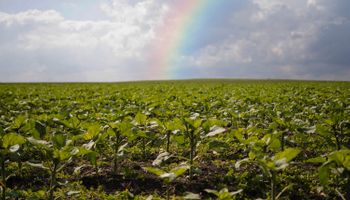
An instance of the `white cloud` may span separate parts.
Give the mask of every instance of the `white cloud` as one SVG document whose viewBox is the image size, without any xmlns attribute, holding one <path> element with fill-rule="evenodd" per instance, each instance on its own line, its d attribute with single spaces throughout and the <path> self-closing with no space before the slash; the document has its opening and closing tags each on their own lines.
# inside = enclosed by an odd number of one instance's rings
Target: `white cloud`
<svg viewBox="0 0 350 200">
<path fill-rule="evenodd" d="M 55 23 L 63 20 L 64 19 L 57 11 L 51 10 L 44 11 L 36 10 L 30 10 L 25 12 L 21 12 L 17 14 L 9 14 L 2 12 L 0 12 L 0 23 L 3 24 L 3 22 L 6 26 L 17 25 L 24 25 L 30 23 L 41 23 L 46 24 Z"/>
<path fill-rule="evenodd" d="M 138 25 L 143 26 L 148 26 L 152 28 L 162 21 L 164 15 L 168 10 L 167 5 L 157 2 L 154 0 L 150 0 L 138 1 L 133 4 L 126 0 L 113 0 L 111 4 L 103 4 L 101 7 L 104 12 L 108 15 L 113 18 L 114 21 L 117 21 L 122 23 Z"/>
<path fill-rule="evenodd" d="M 154 27 L 161 22 L 166 12 L 166 5 L 150 0 L 139 1 L 133 5 L 125 1 L 114 0 L 110 5 L 104 3 L 101 7 L 106 14 L 110 16 L 109 20 L 90 21 L 66 20 L 59 12 L 52 10 L 29 10 L 13 14 L 0 12 L 0 31 L 5 34 L 0 35 L 0 61 L 1 81 L 26 81 L 30 80 L 39 81 L 66 81 L 79 79 L 79 81 L 110 81 L 148 78 L 143 74 L 146 70 L 141 68 L 147 68 L 146 58 L 147 48 L 155 37 Z M 72 74 L 79 75 L 74 79 Z M 10 44 L 12 51 L 8 49 Z M 58 73 L 61 76 L 53 76 Z"/>
<path fill-rule="evenodd" d="M 307 6 L 312 7 L 312 6 L 316 6 L 317 5 L 317 1 L 315 0 L 307 0 Z"/>
</svg>

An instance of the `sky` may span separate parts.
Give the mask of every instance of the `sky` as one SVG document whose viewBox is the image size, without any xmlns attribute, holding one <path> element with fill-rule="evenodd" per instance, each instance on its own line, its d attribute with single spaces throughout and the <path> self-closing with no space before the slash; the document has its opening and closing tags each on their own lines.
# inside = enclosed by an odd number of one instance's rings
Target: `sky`
<svg viewBox="0 0 350 200">
<path fill-rule="evenodd" d="M 335 80 L 350 80 L 350 0 L 344 0 L 133 0 L 0 0 L 0 82 L 106 82 L 140 80 L 187 79 L 196 78 L 290 79 Z"/>
</svg>

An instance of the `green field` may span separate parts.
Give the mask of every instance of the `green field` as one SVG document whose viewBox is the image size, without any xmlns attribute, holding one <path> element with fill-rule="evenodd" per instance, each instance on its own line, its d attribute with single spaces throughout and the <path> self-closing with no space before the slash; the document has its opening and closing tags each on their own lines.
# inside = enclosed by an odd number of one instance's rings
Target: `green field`
<svg viewBox="0 0 350 200">
<path fill-rule="evenodd" d="M 350 82 L 227 80 L 190 80 L 186 81 L 160 81 L 117 83 L 72 83 L 0 84 L 0 143 L 1 187 L 2 199 L 180 199 L 350 199 Z"/>
</svg>

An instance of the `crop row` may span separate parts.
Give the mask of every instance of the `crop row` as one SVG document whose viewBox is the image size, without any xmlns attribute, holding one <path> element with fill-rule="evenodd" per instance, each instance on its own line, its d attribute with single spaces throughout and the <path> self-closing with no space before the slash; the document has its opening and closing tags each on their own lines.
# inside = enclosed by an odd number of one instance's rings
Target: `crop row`
<svg viewBox="0 0 350 200">
<path fill-rule="evenodd" d="M 350 88 L 348 83 L 291 82 L 246 82 L 204 81 L 202 82 L 164 82 L 117 84 L 31 84 L 0 85 L 0 115 L 1 179 L 2 199 L 11 198 L 42 198 L 46 199 L 65 198 L 79 198 L 84 196 L 80 187 L 72 186 L 71 182 L 86 180 L 86 176 L 100 177 L 106 174 L 118 183 L 128 178 L 140 181 L 150 177 L 163 181 L 150 191 L 134 191 L 141 196 L 134 197 L 129 191 L 118 193 L 118 198 L 140 198 L 146 195 L 162 196 L 168 199 L 172 195 L 187 199 L 212 198 L 222 199 L 267 198 L 273 199 L 288 198 L 350 198 L 350 104 Z M 42 184 L 20 182 L 15 184 L 9 184 L 15 180 L 24 180 L 31 173 L 38 173 L 35 178 L 48 181 Z M 28 192 L 28 185 L 35 192 Z M 124 189 L 134 190 L 125 185 Z M 181 189 L 181 184 L 189 187 Z M 200 184 L 208 180 L 206 184 Z"/>
</svg>

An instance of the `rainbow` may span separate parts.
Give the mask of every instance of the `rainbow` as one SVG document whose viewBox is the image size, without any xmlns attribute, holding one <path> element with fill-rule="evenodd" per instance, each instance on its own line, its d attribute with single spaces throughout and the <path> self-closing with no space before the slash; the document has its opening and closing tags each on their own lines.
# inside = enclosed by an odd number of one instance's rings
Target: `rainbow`
<svg viewBox="0 0 350 200">
<path fill-rule="evenodd" d="M 181 53 L 188 48 L 190 48 L 194 38 L 198 38 L 198 31 L 205 22 L 206 18 L 206 12 L 213 4 L 217 4 L 220 0 L 178 0 L 168 13 L 162 25 L 155 32 L 160 34 L 157 36 L 157 40 L 154 44 L 152 51 L 150 53 L 151 66 L 152 70 L 150 72 L 150 79 L 169 79 L 176 78 L 182 67 L 178 64 L 181 57 Z"/>
</svg>

